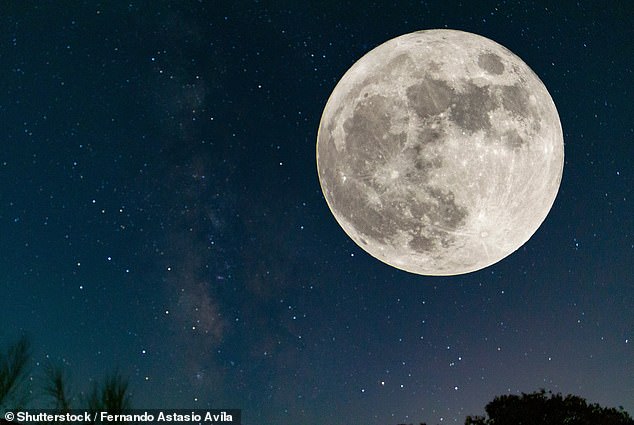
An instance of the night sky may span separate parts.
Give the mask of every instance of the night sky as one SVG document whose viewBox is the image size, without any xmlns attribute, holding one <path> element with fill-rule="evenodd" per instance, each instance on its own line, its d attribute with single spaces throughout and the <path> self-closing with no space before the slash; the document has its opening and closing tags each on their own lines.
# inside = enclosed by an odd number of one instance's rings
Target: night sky
<svg viewBox="0 0 634 425">
<path fill-rule="evenodd" d="M 496 396 L 544 389 L 583 396 L 589 401 L 634 412 L 634 142 L 633 73 L 634 7 L 628 1 L 574 2 L 465 2 L 244 1 L 40 2 L 3 1 L 0 7 L 0 340 L 3 348 L 25 333 L 33 345 L 33 377 L 49 362 L 66 366 L 77 394 L 116 369 L 129 379 L 133 405 L 139 408 L 242 408 L 244 424 L 396 424 L 400 422 L 463 423 L 467 414 L 483 414 L 485 404 Z M 498 264 L 474 273 L 452 277 L 421 277 L 389 267 L 360 250 L 337 224 L 321 193 L 315 162 L 315 143 L 321 112 L 337 81 L 358 58 L 384 41 L 412 31 L 447 27 L 477 33 L 504 45 L 524 60 L 544 82 L 558 108 L 566 142 L 562 185 L 549 216 L 528 243 Z"/>
</svg>

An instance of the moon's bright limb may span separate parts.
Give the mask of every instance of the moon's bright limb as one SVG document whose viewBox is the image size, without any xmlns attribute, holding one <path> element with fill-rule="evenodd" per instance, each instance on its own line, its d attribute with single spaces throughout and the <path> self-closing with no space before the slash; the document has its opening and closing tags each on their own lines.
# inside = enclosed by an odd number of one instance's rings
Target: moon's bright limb
<svg viewBox="0 0 634 425">
<path fill-rule="evenodd" d="M 324 196 L 333 214 L 346 233 L 365 251 L 387 264 L 414 273 L 426 275 L 454 275 L 475 271 L 500 261 L 525 243 L 545 219 L 556 197 L 563 171 L 563 136 L 557 110 L 545 86 L 523 61 L 504 47 L 484 37 L 456 30 L 427 30 L 404 35 L 391 40 L 370 51 L 349 69 L 334 89 L 323 112 L 317 139 L 317 167 Z"/>
</svg>

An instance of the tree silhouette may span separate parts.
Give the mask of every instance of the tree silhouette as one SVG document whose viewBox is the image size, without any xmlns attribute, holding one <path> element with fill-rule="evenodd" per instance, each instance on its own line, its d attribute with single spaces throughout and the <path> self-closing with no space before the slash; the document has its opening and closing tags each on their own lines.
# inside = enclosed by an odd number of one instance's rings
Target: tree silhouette
<svg viewBox="0 0 634 425">
<path fill-rule="evenodd" d="M 0 352 L 0 409 L 13 408 L 21 408 L 25 406 L 29 398 L 29 394 L 26 387 L 27 379 L 29 372 L 30 348 L 30 344 L 27 338 L 23 336 L 14 344 L 9 347 L 6 352 Z"/>
<path fill-rule="evenodd" d="M 48 365 L 44 370 L 43 383 L 43 395 L 52 400 L 53 408 L 61 413 L 65 413 L 73 409 L 85 408 L 91 412 L 104 411 L 115 414 L 131 409 L 131 400 L 128 388 L 128 382 L 117 372 L 108 375 L 103 383 L 94 385 L 89 396 L 80 401 L 81 406 L 73 405 L 73 401 L 77 399 L 70 393 L 68 385 L 69 378 L 65 370 L 59 366 Z M 27 385 L 30 372 L 30 343 L 26 337 L 22 337 L 4 352 L 0 352 L 0 410 L 22 410 L 27 407 L 29 396 Z"/>
<path fill-rule="evenodd" d="M 53 399 L 54 404 L 53 408 L 57 410 L 61 413 L 65 413 L 71 411 L 71 400 L 72 398 L 70 394 L 66 383 L 68 379 L 62 368 L 57 366 L 48 365 L 45 370 L 46 382 L 44 388 L 44 393 Z"/>
<path fill-rule="evenodd" d="M 104 411 L 114 414 L 119 414 L 131 408 L 131 404 L 128 389 L 128 382 L 117 373 L 113 373 L 112 375 L 108 376 L 101 386 L 95 385 L 91 394 L 88 400 L 88 409 L 93 412 Z"/>
<path fill-rule="evenodd" d="M 468 416 L 465 421 L 465 425 L 634 425 L 634 420 L 621 408 L 617 409 L 601 407 L 597 404 L 589 404 L 581 397 L 570 395 L 564 397 L 560 394 L 554 394 L 543 390 L 529 394 L 496 396 L 493 401 L 488 403 L 485 408 L 488 418 L 480 416 Z"/>
</svg>

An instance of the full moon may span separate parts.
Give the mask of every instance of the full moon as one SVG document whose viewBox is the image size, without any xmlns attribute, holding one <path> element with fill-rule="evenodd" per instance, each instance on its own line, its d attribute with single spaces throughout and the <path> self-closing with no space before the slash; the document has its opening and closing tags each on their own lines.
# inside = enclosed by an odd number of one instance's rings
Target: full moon
<svg viewBox="0 0 634 425">
<path fill-rule="evenodd" d="M 504 47 L 482 36 L 455 30 L 427 30 L 407 34 L 388 41 L 367 53 L 348 70 L 335 87 L 324 109 L 317 136 L 317 168 L 323 194 L 336 220 L 351 239 L 370 255 L 396 268 L 422 275 L 458 275 L 483 269 L 505 258 L 527 242 L 545 219 L 555 199 L 562 178 L 564 154 L 562 129 L 555 105 L 542 81 L 520 58 Z"/>
</svg>

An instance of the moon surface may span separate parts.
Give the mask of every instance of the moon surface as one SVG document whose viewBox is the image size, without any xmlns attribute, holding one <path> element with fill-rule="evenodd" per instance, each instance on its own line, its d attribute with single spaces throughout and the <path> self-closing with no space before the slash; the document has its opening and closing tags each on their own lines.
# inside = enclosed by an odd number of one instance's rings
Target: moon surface
<svg viewBox="0 0 634 425">
<path fill-rule="evenodd" d="M 553 204 L 562 178 L 564 153 L 562 128 L 555 105 L 543 83 L 523 61 L 506 48 L 482 36 L 455 30 L 427 30 L 408 34 L 390 40 L 367 53 L 348 70 L 336 86 L 324 109 L 317 136 L 317 167 L 323 194 L 335 218 L 350 238 L 370 255 L 396 268 L 422 275 L 456 275 L 480 270 L 505 258 L 527 242 L 544 220 Z"/>
</svg>

